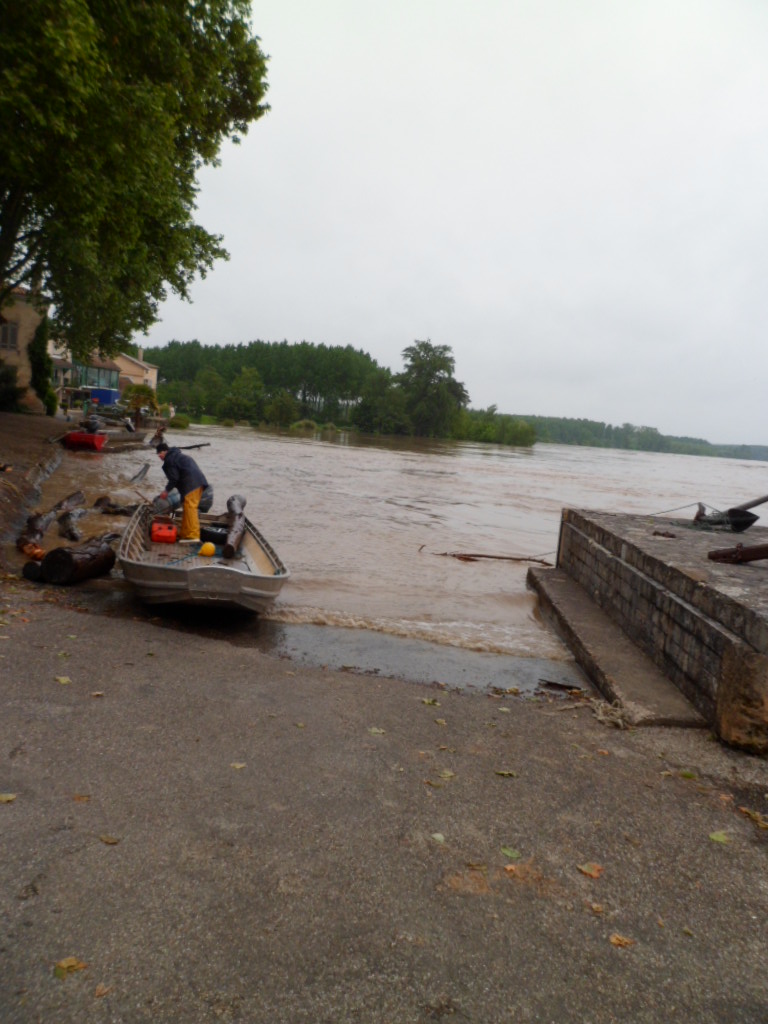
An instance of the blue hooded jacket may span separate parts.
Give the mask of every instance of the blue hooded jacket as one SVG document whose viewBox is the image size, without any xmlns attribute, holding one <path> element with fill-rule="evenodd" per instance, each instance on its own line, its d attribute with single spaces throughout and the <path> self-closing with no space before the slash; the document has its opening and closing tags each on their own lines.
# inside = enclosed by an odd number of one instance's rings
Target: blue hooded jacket
<svg viewBox="0 0 768 1024">
<path fill-rule="evenodd" d="M 168 481 L 168 489 L 177 488 L 182 498 L 199 487 L 206 488 L 208 484 L 205 477 L 195 461 L 175 446 L 168 449 L 162 464 L 162 469 Z"/>
</svg>

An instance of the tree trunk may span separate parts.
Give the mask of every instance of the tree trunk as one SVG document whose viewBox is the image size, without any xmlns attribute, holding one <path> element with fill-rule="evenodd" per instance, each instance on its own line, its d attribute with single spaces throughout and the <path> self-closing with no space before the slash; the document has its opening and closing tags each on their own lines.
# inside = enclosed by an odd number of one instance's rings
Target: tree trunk
<svg viewBox="0 0 768 1024">
<path fill-rule="evenodd" d="M 79 547 L 61 547 L 51 550 L 43 559 L 40 566 L 40 574 L 43 581 L 61 585 L 68 585 L 108 573 L 114 565 L 116 557 L 110 541 L 115 539 L 116 534 L 106 534 L 87 541 Z"/>
<path fill-rule="evenodd" d="M 233 495 L 227 501 L 227 507 L 229 514 L 229 529 L 223 552 L 223 558 L 233 558 L 238 549 L 245 531 L 245 518 L 243 510 L 246 504 L 246 499 L 240 495 Z"/>
</svg>

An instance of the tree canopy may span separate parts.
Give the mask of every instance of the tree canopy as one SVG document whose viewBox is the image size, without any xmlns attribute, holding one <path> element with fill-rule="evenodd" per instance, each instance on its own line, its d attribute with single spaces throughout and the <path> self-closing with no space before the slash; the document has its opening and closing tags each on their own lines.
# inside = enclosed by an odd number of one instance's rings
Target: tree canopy
<svg viewBox="0 0 768 1024">
<path fill-rule="evenodd" d="M 468 404 L 469 397 L 465 387 L 453 377 L 455 361 L 450 347 L 445 345 L 433 345 L 430 340 L 416 341 L 402 351 L 406 366 L 397 379 L 404 389 L 406 409 L 415 435 L 436 437 L 449 436 L 460 410 Z"/>
<path fill-rule="evenodd" d="M 134 332 L 148 330 L 169 290 L 185 298 L 196 274 L 204 276 L 216 259 L 227 258 L 221 237 L 209 233 L 193 221 L 201 166 L 215 163 L 224 139 L 238 140 L 266 110 L 266 58 L 249 26 L 250 0 L 28 0 L 20 4 L 3 6 L 0 21 L 0 306 L 13 287 L 23 285 L 47 297 L 55 312 L 55 327 L 75 355 L 84 356 L 95 348 L 108 355 L 126 344 Z"/>
</svg>

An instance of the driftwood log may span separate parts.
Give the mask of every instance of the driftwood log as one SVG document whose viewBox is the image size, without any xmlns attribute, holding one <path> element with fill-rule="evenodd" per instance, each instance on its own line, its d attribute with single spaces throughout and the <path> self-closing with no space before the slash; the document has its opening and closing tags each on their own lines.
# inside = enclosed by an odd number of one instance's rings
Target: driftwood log
<svg viewBox="0 0 768 1024">
<path fill-rule="evenodd" d="M 85 496 L 82 491 L 78 491 L 61 500 L 47 513 L 35 513 L 28 517 L 24 530 L 17 539 L 16 544 L 18 550 L 33 558 L 42 558 L 42 553 L 41 543 L 45 533 L 56 518 L 84 504 Z"/>
<path fill-rule="evenodd" d="M 41 580 L 41 576 L 40 561 L 30 560 L 25 563 L 22 569 L 22 574 L 24 578 L 32 582 L 37 582 Z"/>
<path fill-rule="evenodd" d="M 70 585 L 88 579 L 107 574 L 112 568 L 117 558 L 111 544 L 118 536 L 114 532 L 90 539 L 78 547 L 58 547 L 47 553 L 40 563 L 40 579 L 46 582 L 62 585 Z"/>
<path fill-rule="evenodd" d="M 132 516 L 138 506 L 137 504 L 127 505 L 115 504 L 109 496 L 101 496 L 95 500 L 93 508 L 100 510 L 101 513 L 107 515 Z"/>
<path fill-rule="evenodd" d="M 77 521 L 83 516 L 88 514 L 88 510 L 83 508 L 79 508 L 66 511 L 58 517 L 57 522 L 59 529 L 59 535 L 72 541 L 79 541 L 82 537 L 82 533 L 77 525 Z"/>
<path fill-rule="evenodd" d="M 247 500 L 241 495 L 233 495 L 227 501 L 227 509 L 229 513 L 229 527 L 227 537 L 223 549 L 223 558 L 233 558 L 239 547 L 245 531 L 245 521 L 244 508 Z"/>
<path fill-rule="evenodd" d="M 549 567 L 553 564 L 552 563 L 539 557 L 533 556 L 514 556 L 487 554 L 464 552 L 440 552 L 435 554 L 441 557 L 451 557 L 463 561 L 475 561 L 485 559 L 518 562 L 534 562 Z"/>
</svg>

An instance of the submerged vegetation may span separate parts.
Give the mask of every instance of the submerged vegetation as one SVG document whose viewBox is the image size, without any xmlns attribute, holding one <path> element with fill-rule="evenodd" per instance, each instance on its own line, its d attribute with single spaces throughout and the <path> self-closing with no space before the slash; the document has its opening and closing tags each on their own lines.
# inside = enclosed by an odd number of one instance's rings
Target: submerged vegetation
<svg viewBox="0 0 768 1024">
<path fill-rule="evenodd" d="M 425 341 L 417 341 L 403 350 L 404 369 L 399 374 L 379 365 L 368 353 L 351 347 L 254 341 L 247 344 L 203 346 L 199 341 L 173 341 L 163 347 L 144 350 L 144 357 L 159 367 L 158 397 L 161 403 L 174 405 L 177 418 L 187 417 L 198 422 L 239 423 L 270 426 L 298 433 L 352 430 L 365 434 L 414 436 L 528 447 L 538 442 L 763 460 L 768 461 L 768 447 L 717 445 L 702 439 L 662 435 L 656 428 L 625 423 L 619 426 L 591 420 L 500 413 L 495 405 L 480 410 L 470 408 L 468 391 L 455 377 L 452 349 Z"/>
</svg>

